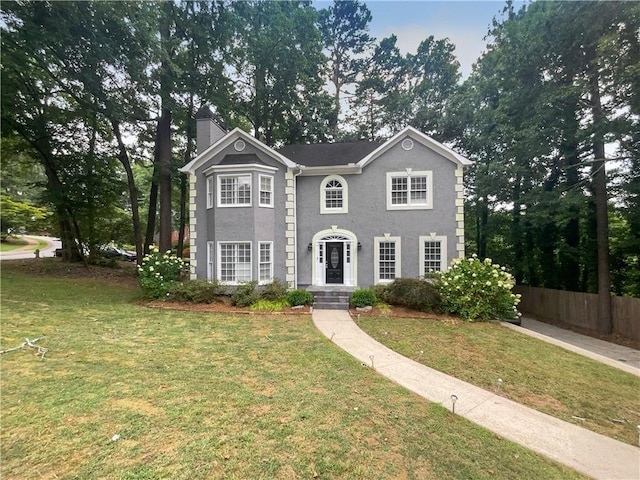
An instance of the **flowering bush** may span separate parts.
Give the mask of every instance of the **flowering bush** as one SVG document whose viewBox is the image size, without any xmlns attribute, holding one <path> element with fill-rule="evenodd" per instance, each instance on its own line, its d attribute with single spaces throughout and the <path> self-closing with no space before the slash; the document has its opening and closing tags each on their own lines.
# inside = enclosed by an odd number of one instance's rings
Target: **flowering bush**
<svg viewBox="0 0 640 480">
<path fill-rule="evenodd" d="M 165 253 L 160 253 L 155 247 L 151 247 L 151 253 L 143 258 L 142 264 L 138 266 L 139 281 L 143 293 L 147 298 L 154 299 L 165 297 L 169 292 L 174 282 L 180 279 L 183 274 L 187 271 L 187 263 L 174 255 L 169 250 Z"/>
<path fill-rule="evenodd" d="M 443 306 L 447 312 L 459 315 L 466 320 L 475 321 L 482 321 L 494 318 L 501 319 L 514 319 L 521 316 L 516 307 L 520 300 L 520 295 L 511 293 L 514 282 L 513 277 L 507 272 L 506 268 L 495 264 L 488 258 L 481 262 L 475 254 L 469 258 L 454 260 L 449 270 L 439 275 L 437 284 L 442 296 Z"/>
</svg>

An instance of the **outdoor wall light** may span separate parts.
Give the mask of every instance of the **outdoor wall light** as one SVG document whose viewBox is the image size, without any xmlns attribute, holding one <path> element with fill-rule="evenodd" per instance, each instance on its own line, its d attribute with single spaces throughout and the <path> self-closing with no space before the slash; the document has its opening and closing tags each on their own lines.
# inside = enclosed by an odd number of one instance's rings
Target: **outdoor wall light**
<svg viewBox="0 0 640 480">
<path fill-rule="evenodd" d="M 309 250 L 307 251 L 312 251 L 313 247 L 312 243 L 309 243 L 307 249 Z"/>
<path fill-rule="evenodd" d="M 361 242 L 358 242 L 357 245 L 357 249 L 360 250 L 362 249 L 362 245 Z"/>
</svg>

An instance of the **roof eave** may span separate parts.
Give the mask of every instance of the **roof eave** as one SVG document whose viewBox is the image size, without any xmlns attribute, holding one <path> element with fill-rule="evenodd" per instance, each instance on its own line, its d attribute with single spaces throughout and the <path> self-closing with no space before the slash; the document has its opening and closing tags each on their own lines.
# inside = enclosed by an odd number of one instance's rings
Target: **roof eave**
<svg viewBox="0 0 640 480">
<path fill-rule="evenodd" d="M 304 166 L 300 166 L 300 176 L 321 176 L 335 174 L 362 174 L 362 168 L 357 164 L 347 164 L 349 165 L 325 166 L 312 167 Z"/>
<path fill-rule="evenodd" d="M 281 163 L 288 168 L 295 168 L 296 164 L 286 157 L 282 155 L 253 137 L 249 134 L 239 128 L 236 128 L 210 146 L 198 155 L 190 162 L 179 169 L 180 173 L 195 174 L 195 171 L 199 168 L 208 160 L 230 145 L 236 140 L 240 138 Z"/>
</svg>

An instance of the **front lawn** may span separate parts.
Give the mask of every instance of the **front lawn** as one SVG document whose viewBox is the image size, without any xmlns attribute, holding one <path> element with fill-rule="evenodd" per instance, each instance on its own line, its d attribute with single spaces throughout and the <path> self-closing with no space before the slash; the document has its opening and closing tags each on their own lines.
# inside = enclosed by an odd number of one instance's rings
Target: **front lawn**
<svg viewBox="0 0 640 480">
<path fill-rule="evenodd" d="M 25 338 L 44 337 L 38 344 L 49 349 L 43 360 L 26 349 L 2 354 L 1 457 L 0 475 L 3 479 L 70 478 L 94 479 L 217 478 L 241 479 L 306 478 L 385 478 L 444 479 L 583 478 L 579 474 L 512 443 L 406 391 L 361 364 L 327 340 L 314 327 L 309 316 L 228 315 L 149 308 L 138 302 L 138 288 L 114 271 L 101 278 L 84 278 L 76 267 L 68 269 L 70 277 L 61 278 L 33 268 L 26 274 L 17 262 L 2 263 L 0 350 L 16 346 Z M 37 263 L 54 271 L 55 263 Z"/>
<path fill-rule="evenodd" d="M 371 336 L 399 353 L 440 371 L 566 421 L 571 422 L 618 440 L 637 446 L 638 434 L 636 426 L 640 424 L 640 378 L 633 375 L 504 327 L 496 323 L 472 323 L 451 319 L 412 319 L 360 316 L 359 326 Z"/>
</svg>

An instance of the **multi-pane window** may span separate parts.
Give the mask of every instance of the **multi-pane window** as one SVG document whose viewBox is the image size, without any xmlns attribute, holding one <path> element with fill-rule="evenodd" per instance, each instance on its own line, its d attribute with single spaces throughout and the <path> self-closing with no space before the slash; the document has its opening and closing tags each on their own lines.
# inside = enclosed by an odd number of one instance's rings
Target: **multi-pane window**
<svg viewBox="0 0 640 480">
<path fill-rule="evenodd" d="M 260 186 L 259 197 L 259 205 L 265 207 L 273 207 L 273 177 L 269 176 L 261 175 L 259 177 Z"/>
<path fill-rule="evenodd" d="M 442 262 L 442 246 L 440 241 L 426 241 L 423 243 L 424 255 L 424 269 L 425 273 L 436 271 L 440 271 Z"/>
<path fill-rule="evenodd" d="M 214 177 L 209 175 L 206 179 L 206 204 L 207 208 L 212 208 L 214 205 Z"/>
<path fill-rule="evenodd" d="M 342 177 L 338 175 L 332 175 L 325 178 L 320 185 L 321 195 L 320 214 L 327 214 L 348 213 L 348 186 L 346 180 Z"/>
<path fill-rule="evenodd" d="M 380 283 L 391 282 L 401 276 L 401 263 L 400 261 L 401 237 L 392 237 L 386 233 L 384 237 L 374 237 L 374 250 L 375 260 L 374 265 L 375 283 Z"/>
<path fill-rule="evenodd" d="M 428 209 L 432 208 L 432 177 L 431 172 L 425 171 L 421 172 L 393 172 L 387 173 L 387 209 L 391 210 L 396 209 Z"/>
<path fill-rule="evenodd" d="M 325 191 L 325 209 L 341 209 L 343 205 L 343 187 L 340 181 L 336 180 L 331 180 L 326 184 Z"/>
<path fill-rule="evenodd" d="M 411 187 L 410 192 L 410 198 L 412 204 L 426 204 L 427 200 L 427 176 L 417 176 L 419 177 L 410 178 Z"/>
<path fill-rule="evenodd" d="M 238 175 L 228 176 L 218 175 L 219 199 L 219 206 L 251 206 L 251 175 Z"/>
<path fill-rule="evenodd" d="M 393 205 L 406 205 L 408 202 L 408 187 L 409 177 L 392 177 L 391 182 L 391 201 Z"/>
<path fill-rule="evenodd" d="M 380 242 L 378 250 L 379 260 L 379 280 L 394 280 L 396 277 L 396 246 L 395 242 Z"/>
<path fill-rule="evenodd" d="M 259 282 L 264 283 L 271 282 L 273 279 L 273 273 L 272 242 L 259 242 Z"/>
<path fill-rule="evenodd" d="M 251 244 L 247 242 L 241 243 L 219 243 L 219 257 L 218 261 L 219 269 L 219 279 L 220 281 L 234 284 L 244 282 L 252 281 Z"/>
<path fill-rule="evenodd" d="M 444 271 L 447 267 L 447 237 L 431 234 L 428 236 L 420 236 L 419 240 L 420 256 L 420 269 L 419 274 L 423 276 L 435 271 Z"/>
</svg>

